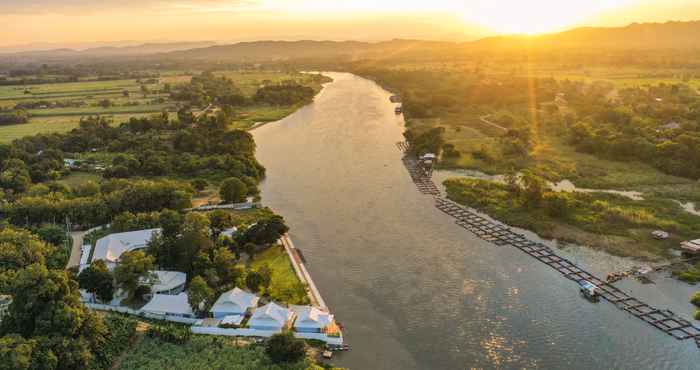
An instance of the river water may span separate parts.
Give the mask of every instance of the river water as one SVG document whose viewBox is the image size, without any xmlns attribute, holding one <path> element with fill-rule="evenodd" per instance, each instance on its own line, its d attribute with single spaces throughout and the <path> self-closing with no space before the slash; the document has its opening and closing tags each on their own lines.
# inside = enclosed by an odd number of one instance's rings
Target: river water
<svg viewBox="0 0 700 370">
<path fill-rule="evenodd" d="M 268 169 L 268 179 L 262 184 L 263 202 L 285 216 L 291 228 L 291 236 L 308 261 L 308 268 L 328 305 L 345 327 L 345 338 L 353 350 L 336 356 L 332 362 L 353 369 L 465 369 L 469 368 L 614 369 L 696 369 L 700 353 L 692 341 L 679 342 L 607 303 L 591 304 L 579 297 L 577 286 L 552 269 L 513 248 L 499 247 L 481 240 L 454 224 L 454 220 L 435 209 L 431 197 L 418 193 L 400 159 L 395 143 L 402 139 L 403 120 L 395 115 L 387 92 L 372 82 L 349 74 L 328 73 L 335 81 L 327 85 L 313 103 L 283 120 L 254 130 L 259 159 Z M 687 297 L 693 289 L 658 275 L 655 285 L 642 285 L 634 281 L 622 281 L 619 286 L 662 308 L 669 308 L 687 317 L 693 312 Z M 631 262 L 586 249 L 568 248 L 560 252 L 591 271 L 602 274 L 623 268 Z"/>
</svg>

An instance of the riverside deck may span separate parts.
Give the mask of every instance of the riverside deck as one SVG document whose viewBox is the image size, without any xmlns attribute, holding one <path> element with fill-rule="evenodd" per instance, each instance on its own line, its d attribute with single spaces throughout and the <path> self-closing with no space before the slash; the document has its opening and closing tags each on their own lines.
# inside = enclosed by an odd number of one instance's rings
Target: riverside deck
<svg viewBox="0 0 700 370">
<path fill-rule="evenodd" d="M 577 283 L 587 281 L 599 287 L 601 292 L 601 297 L 619 309 L 628 313 L 644 321 L 657 329 L 678 340 L 686 340 L 693 339 L 700 349 L 700 328 L 669 310 L 656 308 L 626 293 L 609 283 L 586 271 L 564 257 L 558 255 L 549 247 L 541 243 L 529 240 L 524 235 L 514 232 L 510 227 L 482 215 L 475 211 L 462 206 L 455 202 L 441 197 L 439 189 L 433 182 L 430 175 L 417 166 L 417 162 L 410 159 L 406 160 L 407 155 L 404 159 L 404 163 L 421 193 L 435 196 L 435 204 L 436 208 L 454 218 L 457 224 L 479 237 L 496 245 L 514 247 L 556 270 L 566 278 Z M 396 145 L 405 153 L 408 147 L 405 143 Z M 428 193 L 423 189 L 432 189 Z"/>
</svg>

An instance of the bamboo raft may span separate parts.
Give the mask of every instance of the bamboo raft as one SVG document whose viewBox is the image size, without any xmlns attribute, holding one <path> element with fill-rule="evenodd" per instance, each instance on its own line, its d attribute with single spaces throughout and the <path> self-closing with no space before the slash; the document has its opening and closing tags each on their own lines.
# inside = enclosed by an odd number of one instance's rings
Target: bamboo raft
<svg viewBox="0 0 700 370">
<path fill-rule="evenodd" d="M 419 191 L 424 194 L 435 196 L 436 208 L 457 220 L 456 224 L 471 232 L 480 238 L 499 246 L 507 246 L 514 247 L 556 270 L 566 278 L 577 283 L 587 281 L 597 286 L 601 292 L 601 297 L 619 309 L 628 313 L 644 321 L 657 329 L 678 340 L 693 340 L 700 349 L 700 328 L 669 310 L 656 308 L 624 292 L 611 284 L 584 270 L 566 258 L 558 255 L 549 247 L 541 243 L 529 240 L 523 235 L 515 232 L 508 226 L 485 217 L 450 200 L 440 197 L 440 191 L 432 180 L 430 175 L 418 167 L 416 160 L 406 156 L 403 161 Z M 405 153 L 408 149 L 408 143 L 398 143 L 397 147 Z"/>
</svg>

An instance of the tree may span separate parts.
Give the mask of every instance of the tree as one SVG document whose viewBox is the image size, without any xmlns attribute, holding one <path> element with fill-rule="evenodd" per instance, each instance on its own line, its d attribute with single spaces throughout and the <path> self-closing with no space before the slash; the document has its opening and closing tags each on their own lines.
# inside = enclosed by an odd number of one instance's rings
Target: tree
<svg viewBox="0 0 700 370">
<path fill-rule="evenodd" d="M 208 182 L 204 179 L 196 179 L 191 182 L 191 183 L 195 190 L 196 190 L 199 192 L 205 190 L 208 185 Z"/>
<path fill-rule="evenodd" d="M 48 270 L 44 265 L 34 264 L 18 272 L 9 290 L 13 298 L 6 315 L 0 323 L 0 335 L 19 335 L 25 338 L 32 338 L 36 340 L 36 344 L 32 350 L 32 361 L 31 369 L 54 369 L 58 368 L 63 369 L 80 369 L 91 368 L 94 357 L 93 353 L 106 340 L 107 330 L 103 323 L 98 317 L 87 311 L 80 301 L 77 283 L 69 278 L 68 274 L 61 270 Z M 30 342 L 13 341 L 10 346 L 19 347 L 25 354 L 29 352 Z M 14 359 L 25 364 L 26 357 Z"/>
<path fill-rule="evenodd" d="M 261 282 L 261 286 L 266 290 L 268 289 L 272 281 L 272 271 L 268 265 L 266 264 L 265 264 L 260 267 L 259 267 L 257 271 L 261 278 L 262 278 Z"/>
<path fill-rule="evenodd" d="M 107 267 L 103 260 L 97 260 L 81 272 L 78 276 L 78 281 L 81 288 L 86 290 L 87 292 L 95 294 L 100 301 L 104 302 L 108 302 L 113 299 L 114 291 L 114 278 L 112 272 Z"/>
<path fill-rule="evenodd" d="M 245 281 L 246 287 L 251 291 L 255 293 L 259 291 L 261 286 L 265 282 L 265 278 L 257 271 L 249 271 L 246 276 Z"/>
<path fill-rule="evenodd" d="M 149 271 L 153 270 L 155 258 L 147 255 L 142 251 L 138 250 L 136 251 L 128 252 L 121 255 L 119 263 L 114 270 L 114 276 L 117 286 L 124 290 L 128 296 L 128 301 L 134 301 L 137 297 L 137 290 L 144 280 L 150 278 Z"/>
<path fill-rule="evenodd" d="M 285 234 L 290 230 L 281 216 L 276 215 L 267 219 L 261 220 L 247 229 L 242 237 L 244 242 L 251 242 L 258 245 L 269 245 L 275 243 Z"/>
<path fill-rule="evenodd" d="M 237 178 L 230 178 L 225 180 L 222 184 L 220 188 L 220 196 L 224 203 L 239 203 L 245 201 L 248 193 L 248 188 L 244 182 Z"/>
<path fill-rule="evenodd" d="M 2 165 L 2 172 L 0 172 L 0 187 L 7 189 L 10 189 L 17 193 L 23 192 L 28 188 L 31 183 L 31 180 L 28 169 L 24 161 L 17 159 L 9 159 Z"/>
<path fill-rule="evenodd" d="M 21 370 L 30 369 L 32 362 L 32 358 L 33 352 L 37 344 L 36 340 L 29 339 L 25 339 L 18 335 L 13 334 L 4 337 L 0 337 L 0 370 Z"/>
<path fill-rule="evenodd" d="M 102 108 L 106 109 L 112 106 L 112 104 L 111 100 L 107 99 L 103 99 L 98 102 L 98 105 Z"/>
<path fill-rule="evenodd" d="M 209 219 L 211 224 L 212 236 L 216 238 L 226 229 L 233 225 L 233 219 L 232 214 L 223 210 L 215 210 L 209 214 Z"/>
<path fill-rule="evenodd" d="M 251 261 L 254 257 L 255 253 L 257 249 L 257 245 L 253 243 L 249 242 L 243 245 L 243 250 L 248 256 Z"/>
<path fill-rule="evenodd" d="M 293 333 L 288 331 L 283 333 L 273 335 L 267 343 L 265 351 L 272 361 L 276 363 L 295 363 L 301 361 L 305 356 L 305 345 L 303 341 L 294 337 Z"/>
<path fill-rule="evenodd" d="M 200 317 L 206 314 L 213 303 L 214 291 L 201 276 L 195 276 L 190 283 L 188 291 L 188 301 L 193 311 Z"/>
<path fill-rule="evenodd" d="M 37 230 L 37 235 L 43 240 L 55 246 L 62 247 L 64 246 L 68 239 L 66 232 L 59 226 L 52 224 L 41 227 L 41 228 Z"/>
</svg>

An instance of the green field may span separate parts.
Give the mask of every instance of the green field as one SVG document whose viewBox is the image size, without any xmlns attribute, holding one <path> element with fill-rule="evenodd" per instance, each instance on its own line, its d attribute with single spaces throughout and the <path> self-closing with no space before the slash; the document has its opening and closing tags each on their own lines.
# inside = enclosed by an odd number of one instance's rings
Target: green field
<svg viewBox="0 0 700 370">
<path fill-rule="evenodd" d="M 255 256 L 251 264 L 251 268 L 256 269 L 266 264 L 272 270 L 272 282 L 268 290 L 270 297 L 275 300 L 291 304 L 308 304 L 308 298 L 304 290 L 299 287 L 301 283 L 293 269 L 287 253 L 280 247 L 275 246 Z"/>
<path fill-rule="evenodd" d="M 0 126 L 0 143 L 7 143 L 20 138 L 37 134 L 64 133 L 70 131 L 79 126 L 80 116 L 52 116 L 50 117 L 44 117 L 32 118 L 29 123 L 14 125 Z M 141 117 L 151 115 L 150 114 L 142 114 L 129 114 L 105 115 L 112 119 L 115 126 L 127 120 L 131 117 Z"/>
<path fill-rule="evenodd" d="M 146 337 L 126 353 L 117 369 L 140 370 L 160 370 L 223 369 L 238 370 L 263 369 L 276 370 L 297 370 L 320 369 L 309 361 L 305 361 L 299 364 L 292 364 L 278 365 L 271 362 L 264 352 L 263 347 L 248 344 L 244 341 L 239 342 L 233 338 L 208 336 L 194 336 L 189 343 L 182 345 L 177 345 Z"/>
</svg>

